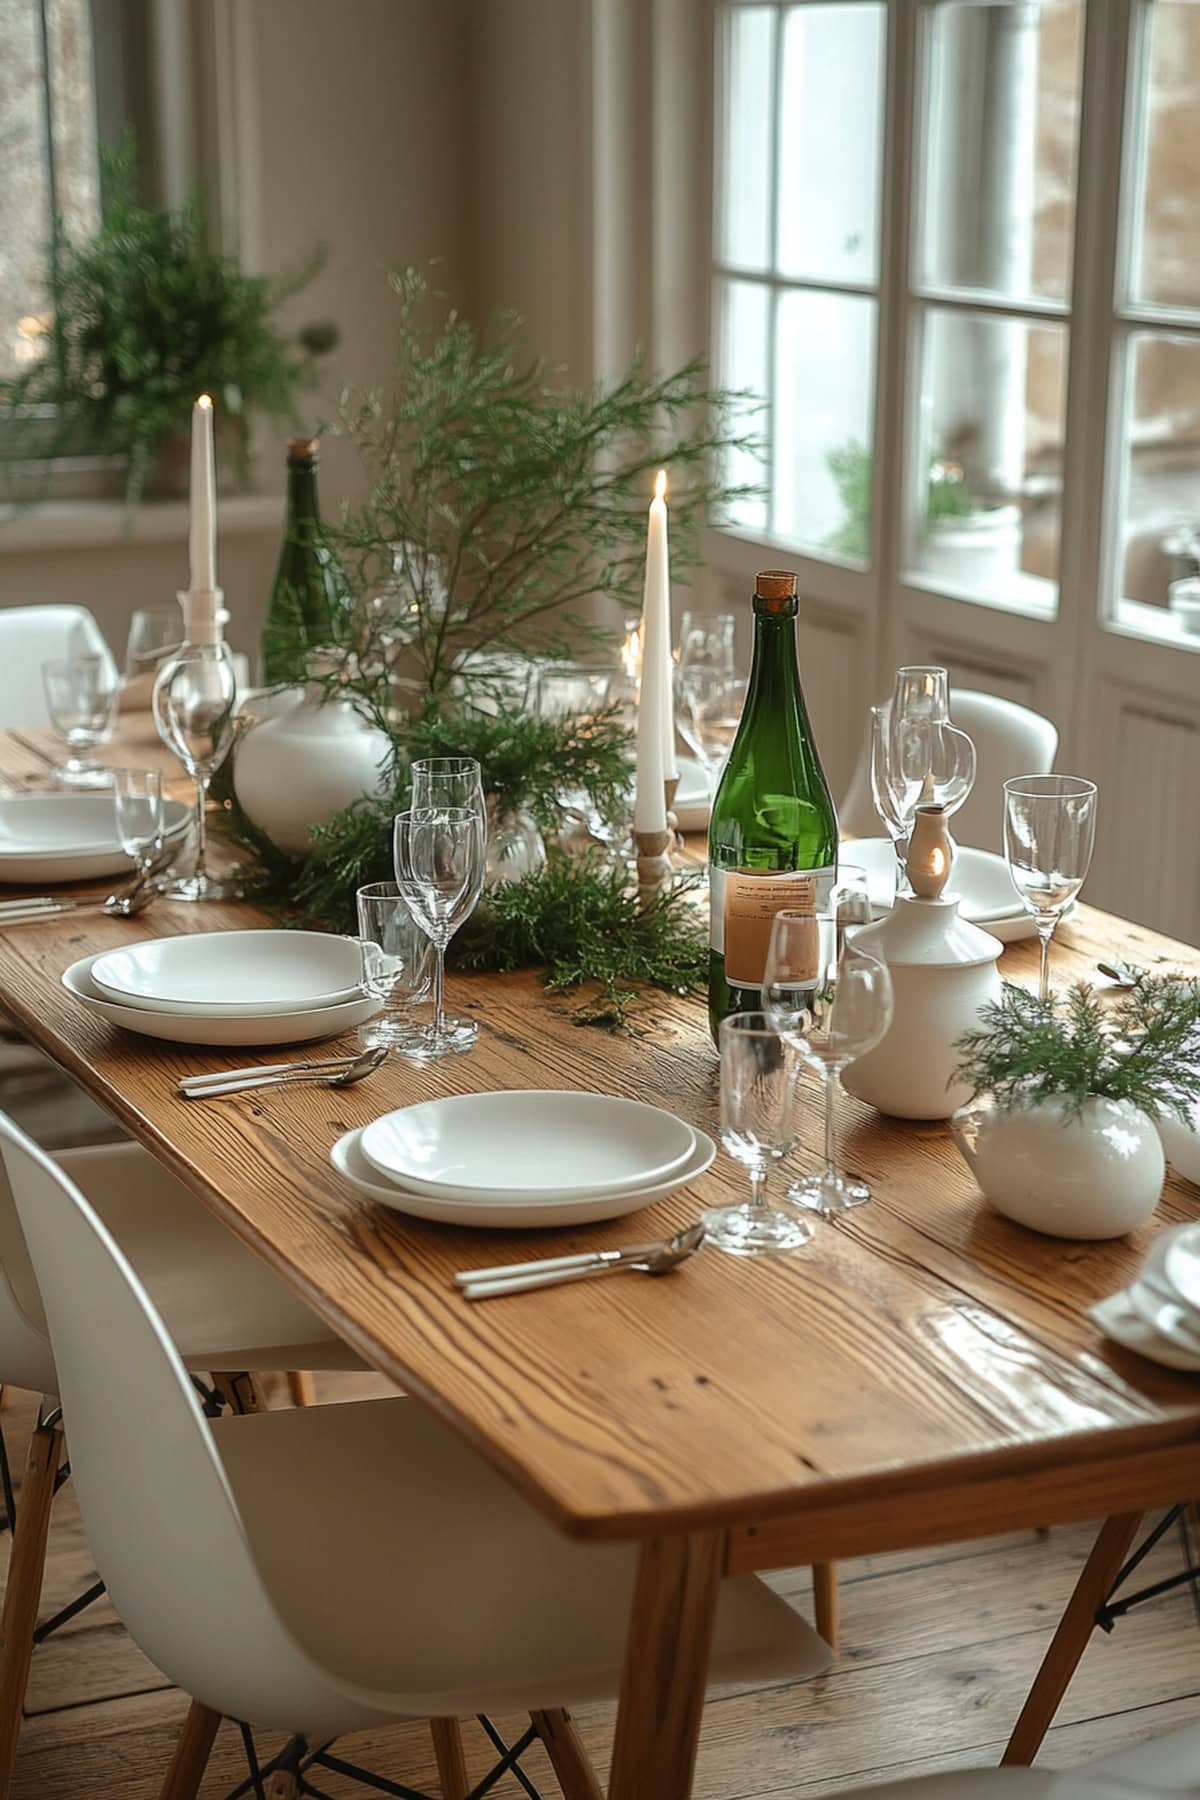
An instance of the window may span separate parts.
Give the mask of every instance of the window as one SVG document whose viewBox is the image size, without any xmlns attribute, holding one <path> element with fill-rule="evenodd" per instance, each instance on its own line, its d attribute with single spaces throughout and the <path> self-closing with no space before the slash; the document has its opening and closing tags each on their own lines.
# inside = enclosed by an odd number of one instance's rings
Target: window
<svg viewBox="0 0 1200 1800">
<path fill-rule="evenodd" d="M 717 9 L 716 199 L 713 266 L 714 358 L 721 383 L 760 396 L 761 455 L 736 462 L 731 475 L 761 480 L 764 497 L 739 502 L 727 524 L 731 532 L 800 552 L 833 593 L 856 581 L 874 604 L 923 593 L 1053 622 L 1064 608 L 1103 629 L 1188 641 L 1168 609 L 1170 581 L 1200 569 L 1200 2 L 1185 0 L 720 0 Z M 1073 547 L 1100 544 L 1099 565 Z M 1087 389 L 1086 404 L 1072 403 L 1072 383 Z"/>
<path fill-rule="evenodd" d="M 68 238 L 86 237 L 98 224 L 99 201 L 91 21 L 88 0 L 0 0 L 0 166 L 4 172 L 0 185 L 0 377 L 11 374 L 42 352 L 49 321 L 50 273 L 58 229 Z"/>
</svg>

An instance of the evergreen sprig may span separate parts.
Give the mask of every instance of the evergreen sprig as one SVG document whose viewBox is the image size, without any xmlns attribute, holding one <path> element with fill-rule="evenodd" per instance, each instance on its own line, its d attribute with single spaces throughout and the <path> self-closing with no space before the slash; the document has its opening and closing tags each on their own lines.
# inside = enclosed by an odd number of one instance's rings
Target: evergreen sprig
<svg viewBox="0 0 1200 1800">
<path fill-rule="evenodd" d="M 1022 1108 L 1055 1096 L 1065 1100 L 1067 1118 L 1077 1117 L 1090 1096 L 1129 1101 L 1148 1115 L 1173 1114 L 1187 1121 L 1191 1104 L 1200 1101 L 1200 980 L 1179 975 L 1142 975 L 1113 1007 L 1106 1006 L 1088 984 L 1078 984 L 1064 995 L 1043 1000 L 1023 988 L 1005 983 L 1001 1000 L 981 1009 L 981 1027 L 958 1040 L 959 1063 L 951 1080 L 968 1083 L 975 1094 L 990 1092 L 1003 1107 Z"/>
</svg>

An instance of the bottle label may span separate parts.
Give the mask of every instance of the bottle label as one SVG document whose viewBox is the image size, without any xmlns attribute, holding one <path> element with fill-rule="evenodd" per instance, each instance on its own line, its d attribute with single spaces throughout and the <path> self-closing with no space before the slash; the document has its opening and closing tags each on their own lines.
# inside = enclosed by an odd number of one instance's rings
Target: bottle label
<svg viewBox="0 0 1200 1800">
<path fill-rule="evenodd" d="M 815 914 L 837 872 L 832 867 L 805 871 L 764 872 L 741 870 L 724 870 L 710 866 L 710 940 L 713 950 L 724 955 L 726 979 L 732 987 L 761 988 L 773 921 L 776 913 L 785 909 Z M 811 977 L 815 979 L 818 966 L 818 935 L 813 933 Z M 794 979 L 803 981 L 802 971 Z"/>
</svg>

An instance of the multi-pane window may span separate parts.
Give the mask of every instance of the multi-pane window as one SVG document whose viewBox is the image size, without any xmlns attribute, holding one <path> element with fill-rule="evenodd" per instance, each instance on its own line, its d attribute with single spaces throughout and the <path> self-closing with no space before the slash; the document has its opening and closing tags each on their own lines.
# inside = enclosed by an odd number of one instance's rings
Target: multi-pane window
<svg viewBox="0 0 1200 1800">
<path fill-rule="evenodd" d="M 1081 602 L 1122 627 L 1156 631 L 1172 579 L 1200 568 L 1200 3 L 1189 0 L 725 0 L 718 5 L 714 351 L 722 383 L 761 395 L 763 499 L 741 503 L 730 526 L 830 562 L 868 569 L 884 490 L 899 521 L 877 579 L 1052 619 L 1058 609 L 1066 470 L 1088 465 L 1106 496 L 1106 568 Z M 1108 430 L 1074 408 L 1074 429 L 1105 444 L 1068 442 L 1068 376 L 1076 334 L 1110 350 L 1111 388 L 1101 397 Z M 1086 106 L 1106 112 L 1090 143 L 1111 145 L 1111 162 L 1080 168 L 1086 42 L 1129 57 L 1126 91 L 1089 89 Z M 884 405 L 876 405 L 878 349 L 891 319 L 894 368 Z M 906 181 L 883 185 L 885 127 L 890 147 L 907 146 Z M 1088 182 L 1096 242 L 1076 246 L 1076 220 Z M 1103 260 L 1105 210 L 1116 230 L 1117 266 Z M 880 267 L 881 242 L 902 247 L 894 266 Z M 884 191 L 896 215 L 880 219 Z"/>
<path fill-rule="evenodd" d="M 56 237 L 85 238 L 97 226 L 99 202 L 91 24 L 88 0 L 0 0 L 0 261 L 0 377 L 11 374 L 42 352 L 49 319 L 49 278 Z"/>
</svg>

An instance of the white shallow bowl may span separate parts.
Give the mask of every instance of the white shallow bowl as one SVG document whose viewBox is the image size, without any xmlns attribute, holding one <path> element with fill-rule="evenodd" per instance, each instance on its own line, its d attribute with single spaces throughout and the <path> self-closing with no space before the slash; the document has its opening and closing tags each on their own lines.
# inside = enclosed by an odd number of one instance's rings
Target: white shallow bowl
<svg viewBox="0 0 1200 1800">
<path fill-rule="evenodd" d="M 1200 1318 L 1200 1225 L 1190 1224 L 1178 1228 L 1169 1234 L 1165 1247 L 1156 1258 L 1149 1259 L 1152 1273 L 1157 1273 L 1191 1311 Z"/>
<path fill-rule="evenodd" d="M 114 1002 L 92 982 L 91 973 L 97 954 L 74 962 L 61 976 L 62 985 L 88 1010 L 105 1018 L 108 1022 L 138 1035 L 182 1044 L 219 1047 L 258 1047 L 297 1044 L 337 1035 L 360 1026 L 382 1009 L 380 1001 L 364 996 L 342 1004 L 316 1009 L 299 1009 L 290 1014 L 240 1015 L 225 1017 L 200 1014 L 175 1015 L 129 1007 Z"/>
<path fill-rule="evenodd" d="M 716 1144 L 705 1133 L 690 1128 L 692 1151 L 668 1177 L 635 1191 L 537 1200 L 494 1193 L 485 1200 L 459 1200 L 422 1194 L 382 1180 L 362 1152 L 363 1128 L 346 1132 L 333 1146 L 330 1153 L 333 1164 L 355 1189 L 389 1208 L 422 1219 L 468 1227 L 507 1230 L 589 1224 L 628 1215 L 698 1178 L 709 1168 L 716 1154 Z"/>
<path fill-rule="evenodd" d="M 205 932 L 150 939 L 100 954 L 92 971 L 94 985 L 124 1006 L 153 1011 L 251 1016 L 309 1010 L 343 1003 L 357 996 L 361 985 L 361 952 L 357 940 L 315 932 L 264 929 L 258 930 Z"/>
<path fill-rule="evenodd" d="M 679 830 L 683 832 L 698 832 L 706 829 L 709 823 L 712 793 L 708 773 L 696 758 L 681 755 L 677 759 L 679 782 L 674 802 Z"/>
<path fill-rule="evenodd" d="M 959 845 L 947 891 L 961 897 L 960 916 L 982 926 L 1005 942 L 1034 934 L 1033 920 L 1016 894 L 1004 858 L 986 850 Z M 894 899 L 896 858 L 891 842 L 885 838 L 847 840 L 838 847 L 840 860 L 850 866 L 862 867 L 866 873 L 873 911 L 880 914 L 890 910 Z"/>
<path fill-rule="evenodd" d="M 1157 1126 L 1166 1156 L 1177 1172 L 1200 1186 L 1200 1107 L 1192 1109 L 1192 1121 L 1189 1127 L 1173 1116 L 1165 1116 L 1157 1119 Z"/>
<path fill-rule="evenodd" d="M 0 882 L 23 885 L 73 882 L 132 872 L 132 862 L 124 853 L 116 833 L 113 796 L 110 791 L 83 795 L 34 794 L 0 799 Z M 179 801 L 167 800 L 164 807 L 167 840 L 181 839 L 191 822 L 191 809 Z"/>
<path fill-rule="evenodd" d="M 666 1177 L 690 1155 L 694 1140 L 690 1126 L 661 1108 L 614 1096 L 573 1091 L 517 1090 L 454 1096 L 395 1109 L 366 1127 L 362 1143 L 363 1154 L 379 1175 L 428 1196 L 487 1202 L 498 1194 L 511 1198 L 552 1199 L 625 1191 Z"/>
</svg>

